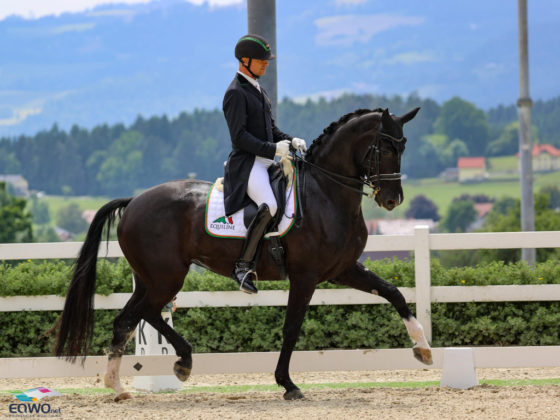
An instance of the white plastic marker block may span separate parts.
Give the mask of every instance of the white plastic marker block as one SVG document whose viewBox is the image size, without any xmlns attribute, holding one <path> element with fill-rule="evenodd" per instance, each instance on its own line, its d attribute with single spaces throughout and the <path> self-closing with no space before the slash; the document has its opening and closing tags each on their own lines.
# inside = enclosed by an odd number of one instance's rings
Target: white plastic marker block
<svg viewBox="0 0 560 420">
<path fill-rule="evenodd" d="M 136 330 L 135 339 L 136 346 L 135 351 L 135 355 L 166 355 L 175 351 L 172 345 L 156 330 L 144 320 L 142 318 Z M 142 391 L 157 392 L 178 390 L 183 388 L 183 384 L 174 374 L 162 376 L 135 376 L 133 380 L 133 387 Z M 167 324 L 173 327 L 171 312 L 162 312 L 162 317 Z M 171 363 L 168 370 L 173 373 L 173 366 Z"/>
<path fill-rule="evenodd" d="M 472 348 L 444 348 L 442 375 L 440 383 L 442 387 L 446 386 L 451 388 L 462 389 L 467 389 L 479 385 L 479 384 L 474 364 L 474 354 Z"/>
</svg>

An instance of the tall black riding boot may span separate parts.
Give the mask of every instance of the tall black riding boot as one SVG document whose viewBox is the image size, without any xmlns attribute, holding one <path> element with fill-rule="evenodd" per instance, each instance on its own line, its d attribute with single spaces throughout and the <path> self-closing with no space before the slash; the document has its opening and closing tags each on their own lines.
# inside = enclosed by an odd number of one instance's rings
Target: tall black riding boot
<svg viewBox="0 0 560 420">
<path fill-rule="evenodd" d="M 239 260 L 236 263 L 231 277 L 239 284 L 241 290 L 247 293 L 254 294 L 258 292 L 253 282 L 253 278 L 257 279 L 255 259 L 259 244 L 272 218 L 267 204 L 262 204 L 259 208 L 256 216 L 249 226 L 247 234 Z"/>
</svg>

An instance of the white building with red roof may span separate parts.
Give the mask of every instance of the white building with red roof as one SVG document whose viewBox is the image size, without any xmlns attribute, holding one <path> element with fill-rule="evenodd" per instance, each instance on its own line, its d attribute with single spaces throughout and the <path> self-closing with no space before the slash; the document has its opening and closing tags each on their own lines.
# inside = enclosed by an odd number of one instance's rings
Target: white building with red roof
<svg viewBox="0 0 560 420">
<path fill-rule="evenodd" d="M 486 165 L 486 159 L 483 157 L 460 157 L 457 164 L 458 174 L 458 178 L 459 182 L 474 182 L 481 181 L 487 178 Z"/>
<path fill-rule="evenodd" d="M 539 144 L 537 145 L 533 145 L 532 154 L 532 164 L 534 172 L 543 172 L 556 171 L 560 170 L 560 150 L 553 146 L 549 144 Z M 516 156 L 519 158 L 519 152 Z"/>
</svg>

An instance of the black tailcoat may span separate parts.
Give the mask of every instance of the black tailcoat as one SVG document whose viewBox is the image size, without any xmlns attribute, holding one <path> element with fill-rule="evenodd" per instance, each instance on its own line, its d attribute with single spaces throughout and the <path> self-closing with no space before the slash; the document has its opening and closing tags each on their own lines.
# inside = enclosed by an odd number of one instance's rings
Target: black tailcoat
<svg viewBox="0 0 560 420">
<path fill-rule="evenodd" d="M 228 158 L 224 175 L 224 195 L 226 216 L 229 216 L 252 202 L 246 193 L 249 175 L 256 156 L 273 159 L 275 155 L 276 147 L 275 143 L 286 138 L 291 141 L 292 137 L 280 131 L 276 126 L 272 117 L 270 100 L 261 86 L 262 93 L 241 75 L 237 74 L 226 91 L 223 102 L 223 110 L 229 129 L 233 149 Z"/>
</svg>

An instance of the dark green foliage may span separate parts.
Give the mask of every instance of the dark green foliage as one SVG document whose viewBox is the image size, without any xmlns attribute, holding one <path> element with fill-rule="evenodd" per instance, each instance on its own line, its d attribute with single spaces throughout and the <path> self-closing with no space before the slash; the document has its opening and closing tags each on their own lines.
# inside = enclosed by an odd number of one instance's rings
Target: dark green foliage
<svg viewBox="0 0 560 420">
<path fill-rule="evenodd" d="M 6 183 L 0 181 L 0 243 L 33 242 L 32 225 L 32 215 L 26 209 L 27 203 L 25 199 L 12 196 L 7 190 Z"/>
<path fill-rule="evenodd" d="M 447 232 L 456 233 L 461 232 L 465 232 L 469 225 L 476 220 L 477 214 L 472 201 L 468 199 L 464 200 L 453 201 L 450 205 L 446 217 L 442 220 L 441 225 Z"/>
<path fill-rule="evenodd" d="M 416 219 L 431 219 L 437 222 L 440 218 L 437 207 L 433 201 L 423 195 L 418 195 L 411 201 L 409 209 L 408 209 L 405 214 L 407 218 Z"/>
<path fill-rule="evenodd" d="M 532 303 L 477 303 L 433 304 L 432 309 L 433 318 L 434 346 L 483 345 L 559 345 L 560 303 Z M 178 309 L 172 318 L 177 331 L 192 343 L 196 352 L 278 351 L 281 346 L 285 307 L 242 307 L 238 308 L 202 308 Z M 300 350 L 343 348 L 384 348 L 407 347 L 411 345 L 404 326 L 396 311 L 389 305 L 355 305 L 341 306 L 310 306 L 296 348 Z M 560 282 L 560 261 L 551 260 L 537 265 L 534 269 L 523 263 L 511 264 L 496 262 L 483 266 L 446 269 L 436 260 L 432 260 L 432 285 L 437 286 L 444 285 L 463 286 L 501 284 L 548 284 Z M 43 355 L 51 355 L 52 341 L 40 336 L 57 320 L 58 312 L 23 312 L 3 313 L 0 325 L 0 357 L 17 357 Z M 72 266 L 62 261 L 49 262 L 23 262 L 14 266 L 0 264 L 0 296 L 64 294 L 70 278 Z M 117 263 L 101 260 L 98 266 L 97 293 L 131 292 L 131 270 L 122 258 Z M 414 266 L 411 260 L 385 260 L 365 263 L 369 269 L 399 287 L 414 287 Z M 232 280 L 207 272 L 192 272 L 186 279 L 183 291 L 198 290 L 237 290 Z M 117 312 L 113 310 L 97 310 L 92 354 L 102 355 L 111 340 L 113 320 Z M 272 282 L 260 281 L 260 290 L 288 288 L 287 282 Z M 133 352 L 132 342 L 127 348 L 128 354 Z M 328 283 L 320 287 L 335 287 Z"/>
<path fill-rule="evenodd" d="M 450 139 L 459 139 L 465 143 L 469 151 L 471 156 L 480 156 L 484 155 L 489 136 L 489 127 L 486 115 L 483 111 L 475 107 L 475 105 L 458 97 L 454 97 L 442 105 L 440 114 L 435 124 L 435 132 L 444 134 Z"/>
</svg>

